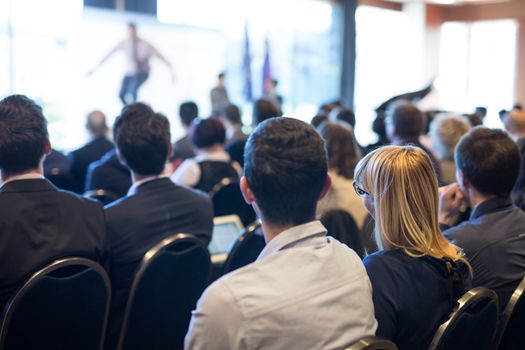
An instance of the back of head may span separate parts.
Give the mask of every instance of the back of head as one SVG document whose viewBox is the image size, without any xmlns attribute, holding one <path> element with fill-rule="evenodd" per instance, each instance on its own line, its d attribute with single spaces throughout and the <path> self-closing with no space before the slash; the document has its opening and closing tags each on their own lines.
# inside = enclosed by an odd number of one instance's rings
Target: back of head
<svg viewBox="0 0 525 350">
<path fill-rule="evenodd" d="M 97 136 L 103 136 L 107 133 L 109 129 L 106 123 L 106 117 L 104 113 L 100 111 L 96 110 L 88 113 L 86 124 L 86 128 L 92 135 Z"/>
<path fill-rule="evenodd" d="M 118 151 L 123 158 L 129 168 L 134 172 L 141 175 L 158 175 L 163 171 L 171 145 L 170 125 L 168 120 L 165 116 L 155 113 L 149 106 L 142 103 L 134 103 L 123 108 L 120 116 L 116 119 L 113 130 L 114 138 Z"/>
<path fill-rule="evenodd" d="M 442 250 L 439 240 L 441 235 L 438 224 L 438 186 L 437 177 L 428 155 L 418 147 L 408 146 L 385 146 L 370 153 L 361 160 L 356 167 L 355 174 L 355 180 L 370 197 L 373 201 L 376 226 L 376 231 L 382 244 L 385 249 L 403 249 L 409 254 L 418 256 L 425 255 L 434 255 L 433 251 L 437 252 Z"/>
<path fill-rule="evenodd" d="M 352 129 L 345 124 L 327 123 L 322 123 L 318 130 L 325 143 L 328 154 L 329 165 L 329 169 L 336 172 L 339 175 L 349 179 L 353 179 L 354 169 L 358 161 L 358 154 L 355 141 L 353 135 Z"/>
<path fill-rule="evenodd" d="M 346 108 L 343 108 L 338 112 L 336 116 L 336 120 L 341 121 L 347 123 L 353 128 L 355 128 L 356 121 L 354 112 L 350 109 Z"/>
<path fill-rule="evenodd" d="M 241 115 L 241 113 L 239 109 L 236 105 L 231 104 L 224 108 L 224 109 L 221 114 L 222 115 L 233 125 L 238 125 L 242 124 Z"/>
<path fill-rule="evenodd" d="M 327 156 L 323 141 L 313 127 L 299 120 L 288 118 L 274 118 L 261 123 L 250 136 L 246 145 L 244 167 L 246 179 L 255 197 L 263 218 L 276 225 L 297 225 L 305 223 L 313 219 L 315 215 L 317 200 L 323 188 L 327 174 Z"/>
<path fill-rule="evenodd" d="M 253 110 L 253 122 L 254 126 L 259 124 L 268 119 L 280 116 L 281 114 L 279 110 L 274 103 L 269 100 L 265 99 L 260 99 L 255 102 Z"/>
<path fill-rule="evenodd" d="M 473 128 L 460 139 L 455 151 L 455 160 L 457 169 L 461 171 L 475 189 L 479 192 L 485 195 L 508 196 L 512 189 L 517 178 L 520 166 L 520 154 L 517 146 L 507 134 L 502 130 L 486 128 L 479 126 Z"/>
<path fill-rule="evenodd" d="M 520 136 L 525 134 L 525 114 L 522 110 L 516 109 L 511 110 L 513 111 L 502 113 L 501 118 L 505 128 L 510 134 L 514 135 L 518 135 Z"/>
<path fill-rule="evenodd" d="M 454 150 L 462 135 L 463 135 L 470 129 L 470 125 L 468 121 L 465 117 L 449 115 L 440 115 L 433 120 L 430 126 L 430 133 L 432 148 L 437 154 L 440 159 L 454 160 Z"/>
<path fill-rule="evenodd" d="M 201 149 L 205 149 L 217 145 L 223 145 L 225 142 L 225 137 L 226 133 L 223 124 L 216 117 L 211 117 L 206 119 L 196 119 L 192 124 L 189 131 L 189 138 L 191 142 L 196 148 Z"/>
<path fill-rule="evenodd" d="M 389 138 L 396 137 L 402 140 L 409 140 L 418 138 L 422 133 L 425 128 L 426 120 L 422 112 L 412 103 L 405 101 L 401 101 L 393 104 L 391 108 L 388 110 L 386 119 L 387 131 Z"/>
<path fill-rule="evenodd" d="M 0 103 L 0 169 L 3 174 L 17 174 L 38 168 L 40 162 L 46 150 L 48 139 L 47 123 L 41 108 L 32 100 L 22 95 L 13 95 L 3 99 Z"/>
<path fill-rule="evenodd" d="M 191 101 L 189 101 L 181 104 L 179 108 L 179 113 L 180 119 L 182 123 L 185 127 L 189 127 L 195 118 L 196 119 L 198 116 L 199 112 L 197 104 Z"/>
</svg>

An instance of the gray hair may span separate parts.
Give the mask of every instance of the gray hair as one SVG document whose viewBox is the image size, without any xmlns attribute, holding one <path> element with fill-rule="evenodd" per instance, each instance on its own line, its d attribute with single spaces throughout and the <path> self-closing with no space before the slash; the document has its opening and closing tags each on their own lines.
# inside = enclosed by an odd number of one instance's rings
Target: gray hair
<svg viewBox="0 0 525 350">
<path fill-rule="evenodd" d="M 436 117 L 431 123 L 430 128 L 431 147 L 440 160 L 454 160 L 454 149 L 462 135 L 466 133 L 471 127 L 469 121 L 464 117 L 455 115 L 441 114 Z"/>
</svg>

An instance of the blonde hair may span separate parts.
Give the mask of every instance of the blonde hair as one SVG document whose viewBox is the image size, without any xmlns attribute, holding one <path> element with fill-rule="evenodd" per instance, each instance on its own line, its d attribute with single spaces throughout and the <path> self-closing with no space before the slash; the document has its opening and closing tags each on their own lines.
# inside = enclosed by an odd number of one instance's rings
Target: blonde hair
<svg viewBox="0 0 525 350">
<path fill-rule="evenodd" d="M 384 249 L 401 249 L 409 255 L 415 257 L 430 256 L 438 258 L 449 258 L 453 260 L 464 260 L 459 249 L 445 240 L 440 231 L 438 221 L 438 183 L 436 173 L 428 156 L 422 149 L 412 146 L 385 146 L 370 153 L 357 164 L 355 172 L 355 180 L 373 199 L 375 208 L 376 236 Z"/>
<path fill-rule="evenodd" d="M 432 148 L 437 154 L 440 159 L 454 160 L 454 149 L 462 135 L 464 135 L 471 128 L 467 118 L 459 116 L 442 114 L 436 117 L 432 122 L 430 126 L 430 135 Z"/>
</svg>

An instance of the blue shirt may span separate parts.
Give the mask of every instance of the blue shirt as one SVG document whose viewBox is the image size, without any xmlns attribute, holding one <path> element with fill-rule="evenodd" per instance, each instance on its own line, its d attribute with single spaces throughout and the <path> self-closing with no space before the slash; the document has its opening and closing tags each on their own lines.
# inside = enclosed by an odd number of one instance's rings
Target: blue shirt
<svg viewBox="0 0 525 350">
<path fill-rule="evenodd" d="M 282 231 L 268 243 L 255 262 L 224 276 L 209 287 L 201 297 L 194 312 L 185 342 L 185 349 L 228 349 L 232 350 L 249 349 L 341 349 L 365 336 L 374 335 L 377 323 L 374 317 L 370 283 L 362 262 L 355 252 L 343 244 L 326 235 L 326 230 L 318 220 Z"/>
<path fill-rule="evenodd" d="M 473 269 L 473 286 L 483 286 L 494 290 L 498 295 L 500 303 L 500 312 L 504 308 L 513 292 L 525 274 L 525 212 L 512 205 L 510 198 L 495 198 L 481 203 L 474 208 L 468 221 L 444 231 L 445 237 L 462 248 Z"/>
<path fill-rule="evenodd" d="M 413 258 L 401 250 L 388 250 L 375 253 L 366 257 L 364 261 L 372 286 L 375 315 L 378 322 L 377 336 L 391 340 L 401 349 L 426 349 L 440 324 L 448 318 L 458 298 L 470 287 L 466 265 L 459 263 L 455 263 L 450 260 L 429 257 Z M 447 265 L 451 266 L 450 272 Z"/>
</svg>

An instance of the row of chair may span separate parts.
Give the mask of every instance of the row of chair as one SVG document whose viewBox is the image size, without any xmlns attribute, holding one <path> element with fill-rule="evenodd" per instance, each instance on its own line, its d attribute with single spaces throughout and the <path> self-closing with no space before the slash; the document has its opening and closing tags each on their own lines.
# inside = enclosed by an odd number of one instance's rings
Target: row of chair
<svg viewBox="0 0 525 350">
<path fill-rule="evenodd" d="M 0 329 L 0 349 L 102 349 L 111 298 L 111 287 L 107 273 L 100 265 L 87 259 L 74 257 L 55 261 L 34 274 L 12 297 L 7 304 L 2 315 Z M 147 252 L 137 270 L 126 308 L 121 332 L 118 343 L 118 349 L 173 349 L 182 348 L 192 311 L 197 301 L 209 282 L 211 264 L 209 252 L 199 239 L 189 234 L 177 234 L 161 241 Z M 257 232 L 260 228 L 260 222 L 255 222 L 245 229 L 231 249 L 223 268 L 223 273 L 230 272 L 254 261 L 264 247 L 264 238 Z"/>
</svg>

